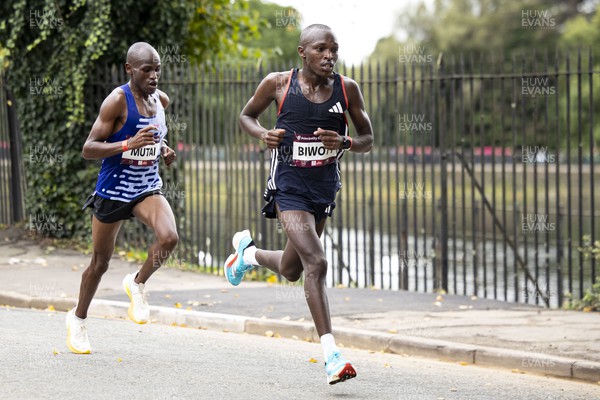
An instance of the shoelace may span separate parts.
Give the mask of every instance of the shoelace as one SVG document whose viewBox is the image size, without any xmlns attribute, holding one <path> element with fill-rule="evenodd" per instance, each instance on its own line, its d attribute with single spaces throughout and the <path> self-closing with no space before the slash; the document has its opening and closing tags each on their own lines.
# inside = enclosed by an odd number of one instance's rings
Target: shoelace
<svg viewBox="0 0 600 400">
<path fill-rule="evenodd" d="M 237 272 L 239 273 L 248 271 L 253 269 L 253 265 L 245 264 L 240 264 L 238 268 L 237 267 Z"/>
<path fill-rule="evenodd" d="M 83 323 L 79 324 L 74 324 L 76 325 L 75 336 L 78 341 L 87 341 L 87 329 L 86 324 Z"/>
<path fill-rule="evenodd" d="M 341 357 L 341 354 L 338 352 L 333 352 L 328 358 L 326 365 L 331 365 L 336 363 L 340 361 Z"/>
<path fill-rule="evenodd" d="M 145 292 L 145 288 L 138 285 L 139 290 L 136 294 L 140 300 L 141 302 L 141 304 L 148 305 L 147 298 L 147 293 Z"/>
</svg>

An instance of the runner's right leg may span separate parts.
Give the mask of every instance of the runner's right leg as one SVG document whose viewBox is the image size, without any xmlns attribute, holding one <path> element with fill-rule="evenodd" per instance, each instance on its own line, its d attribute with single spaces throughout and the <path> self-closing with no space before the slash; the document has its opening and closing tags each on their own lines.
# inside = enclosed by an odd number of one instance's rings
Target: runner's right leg
<svg viewBox="0 0 600 400">
<path fill-rule="evenodd" d="M 79 299 L 75 313 L 76 316 L 82 319 L 86 319 L 88 309 L 103 275 L 108 269 L 109 263 L 113 253 L 118 232 L 124 221 L 120 221 L 113 223 L 103 223 L 98 220 L 96 216 L 92 216 L 92 230 L 93 252 L 91 261 L 89 266 L 83 273 L 80 288 Z"/>
<path fill-rule="evenodd" d="M 87 354 L 91 352 L 91 347 L 88 340 L 86 322 L 87 313 L 89 306 L 96 291 L 102 276 L 108 268 L 109 262 L 112 255 L 117 234 L 122 224 L 122 221 L 108 224 L 102 223 L 93 215 L 92 222 L 93 253 L 91 262 L 88 268 L 83 272 L 77 307 L 69 311 L 66 318 L 67 334 L 67 346 L 72 353 L 83 354 Z"/>
</svg>

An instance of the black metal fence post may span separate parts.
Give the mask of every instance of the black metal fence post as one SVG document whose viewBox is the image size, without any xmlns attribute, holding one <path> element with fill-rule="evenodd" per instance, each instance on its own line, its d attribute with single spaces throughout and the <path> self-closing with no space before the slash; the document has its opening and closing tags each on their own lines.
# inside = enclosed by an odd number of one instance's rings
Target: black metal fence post
<svg viewBox="0 0 600 400">
<path fill-rule="evenodd" d="M 24 217 L 22 186 L 23 179 L 22 170 L 22 145 L 19 126 L 16 111 L 16 105 L 14 97 L 9 89 L 5 87 L 7 103 L 7 111 L 10 149 L 11 169 L 11 176 L 10 185 L 11 189 L 12 221 L 21 221 Z"/>
<path fill-rule="evenodd" d="M 448 290 L 448 196 L 447 171 L 446 129 L 447 97 L 443 55 L 440 54 L 438 61 L 439 75 L 439 111 L 437 127 L 440 158 L 440 199 L 439 203 L 440 207 L 440 227 L 437 247 L 440 251 L 439 255 L 436 254 L 436 261 L 439 263 L 437 276 L 439 281 L 435 288 L 440 288 L 447 292 Z"/>
</svg>

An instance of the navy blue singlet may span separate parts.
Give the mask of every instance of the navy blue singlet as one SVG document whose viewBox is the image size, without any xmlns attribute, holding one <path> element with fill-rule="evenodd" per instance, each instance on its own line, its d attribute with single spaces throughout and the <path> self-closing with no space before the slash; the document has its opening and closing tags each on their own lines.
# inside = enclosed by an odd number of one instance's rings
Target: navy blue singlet
<svg viewBox="0 0 600 400">
<path fill-rule="evenodd" d="M 279 191 L 288 194 L 299 195 L 315 203 L 326 204 L 334 203 L 336 194 L 341 186 L 338 161 L 343 156 L 344 150 L 326 150 L 323 146 L 321 140 L 313 134 L 318 128 L 335 131 L 342 135 L 348 135 L 348 125 L 344 112 L 348 109 L 342 75 L 334 73 L 333 91 L 330 98 L 322 103 L 312 103 L 303 94 L 298 81 L 298 69 L 293 69 L 284 98 L 281 101 L 275 128 L 285 129 L 285 136 L 277 149 L 271 150 L 271 168 L 264 197 L 266 201 L 271 201 L 274 193 Z"/>
</svg>

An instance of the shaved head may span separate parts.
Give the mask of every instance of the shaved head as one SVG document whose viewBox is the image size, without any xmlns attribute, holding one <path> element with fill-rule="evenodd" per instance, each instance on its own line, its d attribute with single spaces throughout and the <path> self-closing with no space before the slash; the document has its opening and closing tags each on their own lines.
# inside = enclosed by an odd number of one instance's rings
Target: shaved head
<svg viewBox="0 0 600 400">
<path fill-rule="evenodd" d="M 319 35 L 325 32 L 328 32 L 335 37 L 330 27 L 326 25 L 320 24 L 312 24 L 304 29 L 301 33 L 299 42 L 299 46 L 306 47 L 306 45 L 316 40 Z"/>
<path fill-rule="evenodd" d="M 130 46 L 128 50 L 127 55 L 126 62 L 132 66 L 136 66 L 141 63 L 150 61 L 151 62 L 156 61 L 160 62 L 160 58 L 158 52 L 149 44 L 145 42 L 137 42 Z"/>
</svg>

